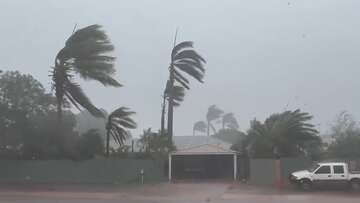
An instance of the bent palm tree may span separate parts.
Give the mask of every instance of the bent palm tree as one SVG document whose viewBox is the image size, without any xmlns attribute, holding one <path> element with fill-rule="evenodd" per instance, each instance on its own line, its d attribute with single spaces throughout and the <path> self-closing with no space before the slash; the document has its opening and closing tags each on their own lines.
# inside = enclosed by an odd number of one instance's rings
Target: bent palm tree
<svg viewBox="0 0 360 203">
<path fill-rule="evenodd" d="M 223 111 L 215 105 L 211 105 L 208 109 L 207 116 L 206 114 L 207 124 L 207 134 L 209 137 L 210 133 L 210 126 L 215 134 L 216 133 L 216 129 L 215 128 L 212 124 L 211 122 L 220 118 L 223 113 Z"/>
<path fill-rule="evenodd" d="M 205 72 L 204 64 L 206 63 L 205 59 L 196 52 L 193 47 L 193 42 L 188 41 L 184 41 L 176 45 L 173 49 L 171 55 L 171 62 L 169 68 L 169 89 L 172 90 L 175 86 L 175 82 L 179 84 L 182 88 L 190 89 L 189 85 L 190 81 L 183 75 L 184 73 L 202 83 L 203 83 L 203 79 Z M 173 136 L 173 108 L 176 104 L 174 94 L 170 94 L 168 105 L 168 131 L 170 138 Z"/>
<path fill-rule="evenodd" d="M 62 118 L 62 108 L 65 101 L 68 101 L 79 109 L 82 107 L 89 111 L 94 117 L 104 117 L 101 111 L 92 104 L 90 100 L 85 94 L 79 85 L 73 79 L 74 75 L 77 74 L 82 78 L 86 80 L 94 80 L 99 82 L 106 86 L 120 87 L 121 85 L 112 77 L 115 73 L 114 65 L 115 57 L 107 55 L 110 52 L 114 50 L 114 47 L 103 30 L 100 30 L 101 26 L 99 25 L 92 25 L 81 29 L 80 29 L 73 33 L 67 40 L 64 47 L 57 53 L 55 60 L 55 66 L 53 67 L 52 74 L 53 88 L 55 92 L 57 100 L 58 116 L 60 122 Z"/>
<path fill-rule="evenodd" d="M 165 112 L 166 102 L 168 102 L 171 94 L 173 94 L 174 107 L 176 107 L 180 106 L 180 104 L 184 99 L 185 95 L 185 91 L 184 87 L 176 85 L 173 89 L 173 92 L 171 92 L 170 87 L 169 88 L 170 84 L 168 80 L 164 93 L 163 98 L 162 108 L 161 119 L 161 127 L 160 134 L 163 135 L 165 130 Z"/>
<path fill-rule="evenodd" d="M 109 157 L 109 150 L 110 136 L 114 139 L 117 144 L 122 145 L 126 139 L 130 137 L 130 133 L 125 129 L 135 129 L 137 126 L 136 122 L 131 118 L 129 117 L 132 115 L 136 113 L 134 112 L 129 110 L 129 108 L 125 107 L 120 107 L 111 113 L 108 117 L 106 125 L 106 132 L 107 130 L 106 139 L 106 156 Z"/>
<path fill-rule="evenodd" d="M 205 122 L 203 121 L 199 121 L 195 123 L 193 127 L 193 136 L 195 136 L 195 133 L 196 131 L 203 132 L 203 133 L 206 132 L 207 126 Z"/>
<path fill-rule="evenodd" d="M 226 126 L 227 127 L 231 129 L 238 129 L 239 127 L 237 120 L 234 115 L 233 113 L 227 113 L 222 116 L 222 127 L 224 130 Z"/>
<path fill-rule="evenodd" d="M 319 141 L 318 132 L 313 124 L 308 122 L 313 118 L 310 114 L 306 112 L 302 112 L 298 109 L 294 111 L 286 111 L 282 113 L 278 114 L 273 114 L 264 121 L 264 123 L 260 123 L 259 121 L 254 121 L 251 123 L 251 127 L 248 134 L 247 142 L 249 146 L 252 146 L 253 150 L 263 155 L 267 153 L 268 154 L 277 153 L 278 155 L 295 156 L 300 154 L 307 150 L 307 143 L 315 141 Z"/>
</svg>

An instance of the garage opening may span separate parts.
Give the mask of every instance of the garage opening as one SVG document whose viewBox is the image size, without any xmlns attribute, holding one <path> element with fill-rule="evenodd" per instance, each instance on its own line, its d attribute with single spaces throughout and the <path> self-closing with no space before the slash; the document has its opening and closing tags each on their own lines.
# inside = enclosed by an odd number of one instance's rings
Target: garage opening
<svg viewBox="0 0 360 203">
<path fill-rule="evenodd" d="M 222 148 L 218 145 L 206 144 L 204 145 L 198 146 L 173 152 L 169 154 L 169 180 L 192 179 L 232 179 L 237 180 L 237 153 L 231 150 Z"/>
<path fill-rule="evenodd" d="M 233 155 L 174 155 L 172 158 L 172 167 L 173 179 L 226 179 L 230 180 L 233 179 Z"/>
</svg>

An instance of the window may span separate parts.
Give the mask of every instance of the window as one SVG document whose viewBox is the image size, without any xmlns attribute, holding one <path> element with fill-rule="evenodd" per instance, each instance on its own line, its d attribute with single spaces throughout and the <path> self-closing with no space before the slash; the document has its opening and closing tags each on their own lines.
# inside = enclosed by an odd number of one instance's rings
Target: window
<svg viewBox="0 0 360 203">
<path fill-rule="evenodd" d="M 335 175 L 336 174 L 344 174 L 344 166 L 340 165 L 336 165 L 334 166 L 333 167 Z"/>
<path fill-rule="evenodd" d="M 317 164 L 314 164 L 308 169 L 309 172 L 313 172 L 321 165 Z"/>
<path fill-rule="evenodd" d="M 319 168 L 316 172 L 316 174 L 330 174 L 331 172 L 330 166 L 323 166 Z"/>
</svg>

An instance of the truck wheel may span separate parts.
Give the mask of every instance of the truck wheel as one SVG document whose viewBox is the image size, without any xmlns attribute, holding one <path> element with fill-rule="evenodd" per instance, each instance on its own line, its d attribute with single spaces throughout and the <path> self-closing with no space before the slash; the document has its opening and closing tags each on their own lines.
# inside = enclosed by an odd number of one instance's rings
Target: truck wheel
<svg viewBox="0 0 360 203">
<path fill-rule="evenodd" d="M 351 189 L 354 191 L 360 191 L 360 180 L 352 180 L 350 183 Z"/>
<path fill-rule="evenodd" d="M 311 181 L 307 180 L 301 180 L 300 184 L 300 188 L 304 191 L 311 191 L 312 187 L 312 185 Z"/>
</svg>

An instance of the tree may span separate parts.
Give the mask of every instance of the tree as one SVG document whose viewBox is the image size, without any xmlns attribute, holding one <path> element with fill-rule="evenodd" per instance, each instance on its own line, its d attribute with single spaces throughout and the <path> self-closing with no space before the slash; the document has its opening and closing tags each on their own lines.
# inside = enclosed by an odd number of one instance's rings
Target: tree
<svg viewBox="0 0 360 203">
<path fill-rule="evenodd" d="M 230 129 L 238 129 L 239 127 L 238 123 L 233 113 L 227 113 L 222 116 L 222 129 L 226 129 L 224 128 L 226 127 Z"/>
<path fill-rule="evenodd" d="M 318 132 L 313 125 L 308 122 L 313 118 L 309 113 L 302 112 L 298 109 L 294 111 L 288 111 L 278 114 L 273 114 L 266 119 L 264 123 L 254 120 L 251 122 L 251 126 L 247 133 L 247 137 L 244 141 L 246 146 L 250 149 L 254 157 L 260 157 L 287 156 L 293 156 L 306 155 L 310 152 L 307 147 L 311 143 L 318 143 L 317 147 L 321 147 L 321 138 L 317 136 Z"/>
<path fill-rule="evenodd" d="M 235 144 L 241 142 L 246 136 L 244 133 L 236 129 L 226 128 L 224 129 L 220 129 L 216 134 L 212 135 L 212 136 L 216 138 L 224 141 L 228 143 Z"/>
<path fill-rule="evenodd" d="M 39 116 L 46 116 L 55 108 L 56 102 L 55 98 L 51 96 L 51 94 L 47 93 L 41 83 L 30 75 L 21 73 L 17 71 L 7 71 L 0 75 L 0 144 L 1 152 L 10 151 L 20 154 L 30 139 L 35 139 L 37 130 L 47 126 L 39 126 L 34 123 Z M 46 125 L 43 122 L 42 125 Z"/>
<path fill-rule="evenodd" d="M 50 95 L 52 94 L 47 93 L 41 83 L 31 76 L 32 75 L 22 74 L 17 71 L 7 71 L 0 75 L 0 104 L 4 105 L 6 108 L 14 110 L 19 110 L 23 111 L 27 114 L 43 113 L 54 108 L 56 104 L 56 100 Z"/>
<path fill-rule="evenodd" d="M 103 154 L 104 146 L 102 137 L 97 129 L 92 129 L 87 132 L 83 134 L 78 142 L 78 146 L 81 158 L 84 159 L 91 159 L 95 157 L 95 155 L 99 155 Z"/>
<path fill-rule="evenodd" d="M 170 95 L 168 101 L 168 124 L 167 131 L 171 139 L 173 135 L 173 109 L 175 104 L 174 100 L 175 96 L 174 92 L 174 88 L 176 84 L 187 89 L 190 89 L 189 85 L 190 81 L 183 75 L 184 73 L 202 83 L 203 83 L 203 79 L 205 72 L 204 64 L 206 63 L 205 59 L 196 52 L 193 47 L 193 42 L 188 41 L 184 41 L 176 45 L 173 49 L 171 55 L 171 62 L 169 68 L 169 89 Z"/>
<path fill-rule="evenodd" d="M 172 142 L 170 138 L 170 137 L 165 134 L 154 132 L 153 132 L 150 127 L 149 129 L 143 131 L 143 134 L 139 140 L 139 142 L 141 145 L 142 150 L 149 153 L 157 153 L 161 155 L 166 155 L 171 151 L 175 149 L 175 147 Z"/>
<path fill-rule="evenodd" d="M 216 133 L 216 129 L 215 128 L 211 122 L 216 120 L 219 119 L 224 112 L 219 108 L 215 105 L 211 105 L 208 109 L 207 116 L 206 114 L 207 124 L 207 134 L 209 137 L 210 133 L 210 126 L 215 134 Z"/>
<path fill-rule="evenodd" d="M 131 118 L 129 117 L 135 114 L 135 112 L 129 110 L 129 108 L 125 107 L 120 107 L 111 113 L 108 117 L 106 125 L 107 136 L 106 139 L 106 156 L 109 157 L 109 152 L 110 136 L 114 139 L 117 144 L 122 145 L 123 145 L 124 141 L 131 136 L 127 129 L 135 129 L 137 125 L 135 121 Z"/>
<path fill-rule="evenodd" d="M 360 156 L 360 126 L 355 120 L 352 115 L 346 112 L 341 112 L 337 117 L 331 127 L 330 132 L 328 136 L 332 137 L 334 140 L 329 146 L 327 150 L 329 158 L 352 158 Z"/>
<path fill-rule="evenodd" d="M 27 159 L 61 159 L 68 158 L 73 159 L 78 156 L 77 149 L 77 142 L 80 135 L 75 131 L 76 121 L 75 116 L 72 112 L 68 111 L 63 111 L 63 120 L 60 127 L 62 129 L 62 133 L 68 136 L 57 136 L 59 125 L 57 118 L 57 112 L 53 110 L 43 114 L 39 114 L 31 116 L 27 121 L 27 125 L 22 127 L 26 132 L 22 134 L 21 146 L 24 146 L 20 148 L 22 158 Z"/>
<path fill-rule="evenodd" d="M 63 116 L 63 120 L 60 124 L 57 120 L 56 103 L 56 98 L 49 93 L 47 93 L 41 83 L 30 75 L 21 73 L 17 71 L 8 71 L 0 76 L 0 157 L 8 159 L 60 159 L 69 158 L 73 159 L 78 157 L 77 143 L 79 136 L 75 130 L 76 122 L 74 114 L 70 111 L 64 111 Z M 60 127 L 64 136 L 56 136 Z M 64 106 L 69 106 L 65 101 Z"/>
<path fill-rule="evenodd" d="M 52 74 L 53 87 L 57 100 L 58 121 L 62 121 L 62 108 L 64 104 L 64 101 L 67 101 L 79 109 L 82 107 L 89 111 L 94 117 L 104 117 L 102 111 L 95 107 L 90 100 L 85 94 L 79 84 L 75 82 L 74 75 L 78 75 L 85 80 L 94 80 L 99 82 L 105 86 L 109 86 L 120 87 L 121 85 L 112 77 L 115 73 L 114 65 L 115 57 L 108 55 L 108 53 L 114 50 L 114 47 L 103 30 L 101 30 L 101 25 L 92 25 L 75 31 L 67 40 L 64 47 L 57 53 L 55 60 L 55 66 L 53 67 Z"/>
<path fill-rule="evenodd" d="M 168 80 L 166 87 L 164 91 L 162 107 L 161 120 L 161 128 L 160 133 L 163 134 L 165 133 L 165 112 L 166 102 L 168 102 L 170 98 L 171 91 L 170 90 L 170 84 Z M 180 106 L 180 103 L 184 100 L 185 94 L 185 88 L 181 86 L 175 85 L 173 88 L 173 101 L 174 107 L 176 107 Z"/>
<path fill-rule="evenodd" d="M 108 118 L 108 113 L 103 109 L 101 109 L 106 117 L 106 118 L 98 118 L 93 116 L 87 111 L 83 111 L 77 114 L 76 115 L 76 124 L 77 122 L 76 130 L 81 134 L 87 133 L 89 130 L 96 129 L 100 135 L 101 135 L 104 140 L 106 139 L 106 128 L 105 126 L 107 116 Z"/>
<path fill-rule="evenodd" d="M 196 131 L 205 133 L 207 128 L 207 126 L 205 122 L 203 121 L 199 121 L 195 123 L 193 127 L 193 134 L 195 137 L 195 133 Z"/>
</svg>

